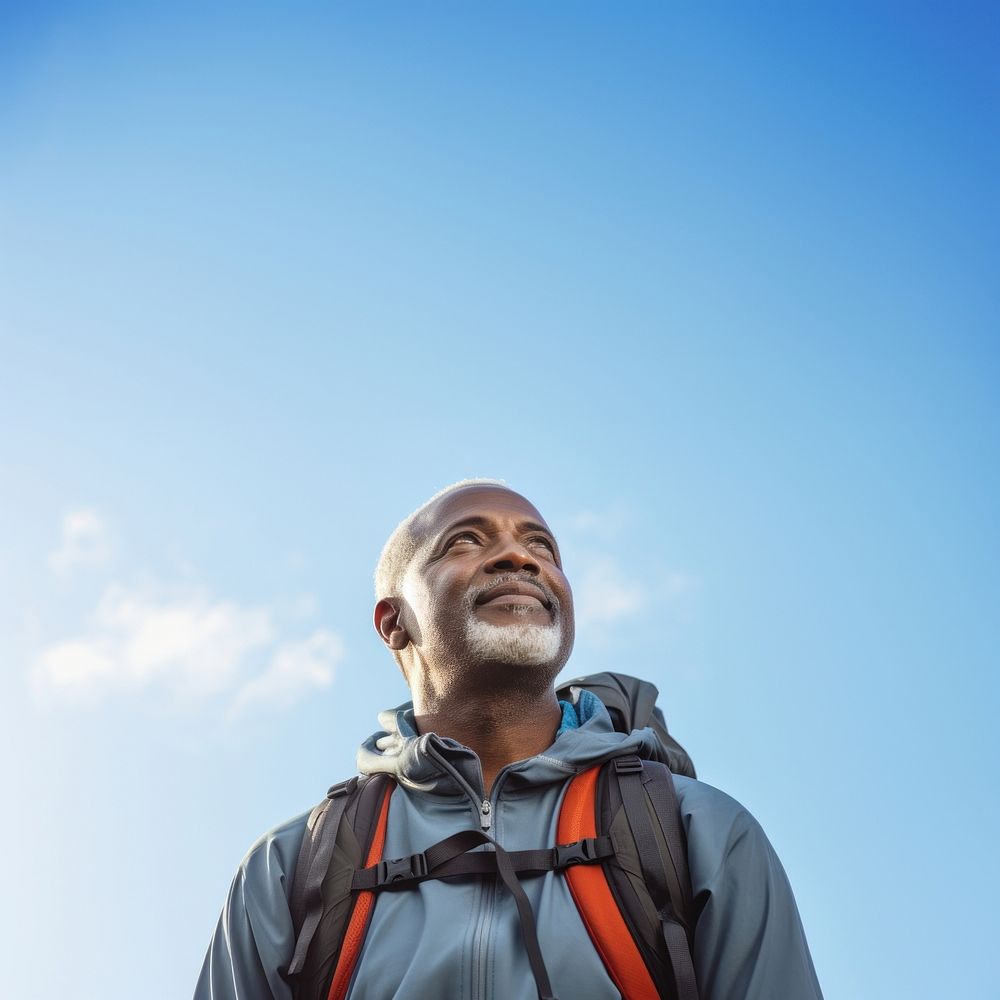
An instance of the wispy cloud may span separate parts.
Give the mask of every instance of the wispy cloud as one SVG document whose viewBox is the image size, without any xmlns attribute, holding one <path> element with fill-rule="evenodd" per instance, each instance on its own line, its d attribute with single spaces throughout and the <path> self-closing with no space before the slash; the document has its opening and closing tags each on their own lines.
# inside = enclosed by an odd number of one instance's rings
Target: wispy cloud
<svg viewBox="0 0 1000 1000">
<path fill-rule="evenodd" d="M 109 561 L 111 553 L 110 541 L 106 525 L 97 512 L 91 509 L 76 509 L 65 514 L 60 525 L 60 544 L 49 556 L 49 565 L 57 574 L 66 575 L 78 568 L 95 568 L 103 566 Z"/>
<path fill-rule="evenodd" d="M 229 703 L 227 716 L 234 719 L 253 706 L 289 707 L 312 689 L 328 687 L 344 651 L 339 636 L 325 628 L 316 629 L 305 639 L 294 640 L 281 637 L 276 623 L 287 616 L 278 604 L 253 606 L 211 596 L 203 588 L 170 595 L 152 593 L 151 587 L 136 591 L 113 583 L 107 587 L 82 634 L 49 645 L 40 652 L 30 670 L 30 683 L 39 697 L 71 703 L 95 703 L 116 692 L 146 692 L 168 697 L 178 704 L 198 705 L 220 697 Z"/>
<path fill-rule="evenodd" d="M 287 708 L 315 689 L 329 686 L 333 680 L 335 667 L 343 655 L 343 644 L 337 635 L 325 629 L 319 629 L 304 641 L 285 643 L 276 648 L 265 671 L 242 686 L 227 711 L 227 718 L 235 719 L 250 709 L 261 705 Z"/>
<path fill-rule="evenodd" d="M 564 549 L 574 548 L 573 562 L 577 568 L 573 579 L 577 625 L 598 635 L 610 632 L 619 623 L 640 614 L 650 606 L 666 603 L 676 604 L 699 586 L 696 577 L 676 570 L 650 573 L 648 566 L 638 572 L 623 567 L 622 560 L 614 553 L 618 546 L 616 540 L 633 519 L 628 509 L 621 503 L 604 512 L 589 510 L 579 513 L 569 521 L 570 537 L 564 540 Z"/>
<path fill-rule="evenodd" d="M 232 720 L 258 707 L 287 708 L 311 691 L 330 685 L 344 649 L 340 638 L 328 628 L 307 626 L 318 607 L 312 594 L 281 597 L 265 604 L 248 604 L 213 594 L 207 587 L 192 583 L 168 585 L 148 580 L 142 587 L 108 583 L 93 609 L 76 633 L 42 647 L 29 668 L 29 682 L 40 699 L 68 704 L 97 703 L 111 695 L 131 692 L 189 707 L 214 704 Z M 49 557 L 50 566 L 61 575 L 80 567 L 99 568 L 110 560 L 109 532 L 102 517 L 92 509 L 76 509 L 65 515 L 60 526 L 61 544 Z M 196 576 L 193 566 L 183 575 Z"/>
</svg>

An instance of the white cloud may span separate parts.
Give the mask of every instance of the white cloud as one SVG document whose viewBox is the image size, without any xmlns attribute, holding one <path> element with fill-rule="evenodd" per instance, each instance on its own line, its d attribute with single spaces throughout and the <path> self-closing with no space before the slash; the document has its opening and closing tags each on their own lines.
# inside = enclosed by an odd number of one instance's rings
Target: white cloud
<svg viewBox="0 0 1000 1000">
<path fill-rule="evenodd" d="M 65 575 L 78 568 L 96 568 L 104 565 L 109 561 L 111 553 L 110 543 L 106 526 L 96 511 L 89 509 L 78 509 L 68 513 L 62 518 L 59 547 L 50 554 L 49 563 L 54 572 Z"/>
<path fill-rule="evenodd" d="M 32 681 L 36 690 L 49 689 L 78 697 L 91 698 L 98 689 L 113 680 L 116 670 L 115 658 L 107 643 L 98 638 L 66 641 L 54 644 L 43 651 L 32 670 Z"/>
<path fill-rule="evenodd" d="M 335 665 L 343 658 L 343 645 L 338 636 L 326 629 L 318 629 L 305 641 L 284 643 L 275 650 L 266 671 L 245 684 L 236 695 L 227 714 L 230 719 L 238 717 L 251 707 L 262 704 L 269 706 L 288 707 L 313 690 L 329 686 L 333 681 Z"/>
<path fill-rule="evenodd" d="M 247 606 L 231 600 L 216 598 L 201 589 L 167 595 L 110 584 L 101 597 L 83 634 L 44 648 L 31 668 L 30 679 L 37 695 L 73 702 L 94 702 L 117 691 L 154 691 L 191 705 L 235 691 L 234 709 L 262 700 L 282 708 L 292 704 L 309 689 L 331 683 L 333 665 L 343 655 L 338 636 L 322 628 L 303 642 L 278 641 L 276 619 L 282 616 L 276 606 Z M 253 676 L 266 663 L 262 674 Z"/>
</svg>

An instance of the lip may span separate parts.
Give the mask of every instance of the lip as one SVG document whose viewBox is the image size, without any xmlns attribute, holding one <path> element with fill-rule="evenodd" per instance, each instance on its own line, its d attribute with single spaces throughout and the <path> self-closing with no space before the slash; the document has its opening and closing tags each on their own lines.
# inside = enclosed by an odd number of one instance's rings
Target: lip
<svg viewBox="0 0 1000 1000">
<path fill-rule="evenodd" d="M 476 606 L 482 606 L 502 597 L 518 596 L 528 598 L 541 604 L 545 609 L 550 609 L 550 603 L 541 588 L 523 582 L 512 582 L 499 585 L 487 591 L 476 599 Z"/>
</svg>

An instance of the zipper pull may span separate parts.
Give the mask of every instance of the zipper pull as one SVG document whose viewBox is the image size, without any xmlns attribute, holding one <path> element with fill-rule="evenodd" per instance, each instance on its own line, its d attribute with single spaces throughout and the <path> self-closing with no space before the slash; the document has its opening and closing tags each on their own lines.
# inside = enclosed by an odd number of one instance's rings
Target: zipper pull
<svg viewBox="0 0 1000 1000">
<path fill-rule="evenodd" d="M 492 815 L 492 806 L 489 798 L 482 801 L 480 809 L 480 816 L 481 828 L 485 831 L 491 829 Z"/>
</svg>

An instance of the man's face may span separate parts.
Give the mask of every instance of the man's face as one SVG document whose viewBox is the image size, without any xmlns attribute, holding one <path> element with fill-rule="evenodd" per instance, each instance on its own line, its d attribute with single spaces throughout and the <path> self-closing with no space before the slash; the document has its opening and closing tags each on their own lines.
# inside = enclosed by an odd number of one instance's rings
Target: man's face
<svg viewBox="0 0 1000 1000">
<path fill-rule="evenodd" d="M 562 569 L 557 543 L 538 511 L 524 497 L 502 487 L 471 486 L 447 495 L 427 512 L 417 525 L 422 541 L 404 580 L 403 592 L 413 620 L 410 638 L 428 653 L 437 648 L 449 662 L 552 666 L 556 672 L 567 661 L 574 637 L 572 593 Z"/>
</svg>

